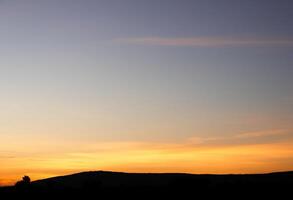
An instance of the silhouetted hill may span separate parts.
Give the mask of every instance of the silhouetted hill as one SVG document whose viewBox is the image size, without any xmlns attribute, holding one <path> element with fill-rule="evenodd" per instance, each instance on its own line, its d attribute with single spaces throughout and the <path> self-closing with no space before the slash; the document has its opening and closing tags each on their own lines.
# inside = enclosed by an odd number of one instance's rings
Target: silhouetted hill
<svg viewBox="0 0 293 200">
<path fill-rule="evenodd" d="M 96 172 L 84 172 L 71 175 L 57 177 L 34 181 L 27 188 L 8 187 L 0 189 L 0 193 L 4 195 L 27 195 L 31 198 L 36 197 L 51 197 L 63 195 L 67 196 L 76 197 L 80 196 L 84 197 L 95 196 L 98 200 L 99 197 L 108 198 L 114 197 L 143 198 L 147 199 L 157 197 L 182 197 L 186 196 L 197 197 L 234 197 L 241 198 L 260 197 L 275 196 L 279 198 L 290 193 L 293 188 L 293 172 L 283 172 L 264 174 L 223 175 L 203 175 L 167 173 L 128 173 L 114 172 L 98 171 Z"/>
</svg>

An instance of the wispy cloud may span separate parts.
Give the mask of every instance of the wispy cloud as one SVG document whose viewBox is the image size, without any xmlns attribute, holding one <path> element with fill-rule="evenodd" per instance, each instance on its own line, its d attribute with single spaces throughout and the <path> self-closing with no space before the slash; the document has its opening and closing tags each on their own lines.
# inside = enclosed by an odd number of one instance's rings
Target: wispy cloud
<svg viewBox="0 0 293 200">
<path fill-rule="evenodd" d="M 116 39 L 113 41 L 125 44 L 145 45 L 160 46 L 172 46 L 193 47 L 227 47 L 262 46 L 293 46 L 293 38 L 270 38 L 264 37 L 254 38 L 232 37 L 134 37 L 132 38 L 124 38 Z"/>
<path fill-rule="evenodd" d="M 238 139 L 245 138 L 254 138 L 263 137 L 276 136 L 280 136 L 280 137 L 289 133 L 287 130 L 279 129 L 274 129 L 272 130 L 257 131 L 253 132 L 248 132 L 235 135 L 235 138 L 240 138 Z"/>
<path fill-rule="evenodd" d="M 271 129 L 267 130 L 262 130 L 249 132 L 245 132 L 228 136 L 210 137 L 206 137 L 202 138 L 198 137 L 194 137 L 188 138 L 188 142 L 193 145 L 198 146 L 204 147 L 205 146 L 226 146 L 245 145 L 260 144 L 273 143 L 283 141 L 285 141 L 289 139 L 292 140 L 291 130 L 279 129 Z"/>
</svg>

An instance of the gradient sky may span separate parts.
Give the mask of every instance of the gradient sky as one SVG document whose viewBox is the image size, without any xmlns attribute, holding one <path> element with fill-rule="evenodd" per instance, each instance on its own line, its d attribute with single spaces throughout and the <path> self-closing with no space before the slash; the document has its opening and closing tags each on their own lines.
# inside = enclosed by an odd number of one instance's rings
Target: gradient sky
<svg viewBox="0 0 293 200">
<path fill-rule="evenodd" d="M 287 0 L 95 0 L 0 0 L 0 185 L 12 183 L 26 173 L 35 179 L 87 170 L 109 170 L 139 172 L 239 173 L 248 173 L 293 170 L 293 1 Z"/>
</svg>

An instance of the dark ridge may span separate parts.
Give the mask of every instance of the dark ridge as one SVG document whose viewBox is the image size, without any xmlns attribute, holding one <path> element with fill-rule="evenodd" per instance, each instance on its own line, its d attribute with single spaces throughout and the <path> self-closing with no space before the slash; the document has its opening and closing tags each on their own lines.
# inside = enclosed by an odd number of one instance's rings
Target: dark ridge
<svg viewBox="0 0 293 200">
<path fill-rule="evenodd" d="M 275 197 L 279 199 L 283 196 L 290 194 L 293 187 L 293 171 L 285 172 L 278 172 L 262 174 L 222 174 L 218 175 L 208 174 L 165 173 L 130 173 L 103 171 L 89 171 L 68 175 L 55 177 L 34 181 L 28 184 L 22 184 L 11 187 L 4 187 L 0 188 L 0 196 L 6 195 L 10 197 L 20 195 L 38 199 L 53 198 L 57 196 L 76 197 L 89 197 L 93 195 L 102 198 L 118 198 L 124 197 L 136 199 L 147 199 L 159 197 L 166 198 L 176 197 L 181 198 L 190 196 L 203 198 L 208 197 L 219 197 L 245 199 L 254 197 Z"/>
</svg>

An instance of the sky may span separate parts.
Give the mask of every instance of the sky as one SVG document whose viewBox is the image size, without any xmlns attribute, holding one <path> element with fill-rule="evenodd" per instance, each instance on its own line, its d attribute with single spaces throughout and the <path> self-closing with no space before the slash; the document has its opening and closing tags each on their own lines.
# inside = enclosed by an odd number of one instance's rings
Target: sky
<svg viewBox="0 0 293 200">
<path fill-rule="evenodd" d="M 0 185 L 11 184 L 26 174 L 36 179 L 90 170 L 106 170 L 135 172 L 238 173 L 260 173 L 293 170 L 293 12 L 293 1 L 287 0 L 89 0 L 0 0 Z"/>
</svg>

